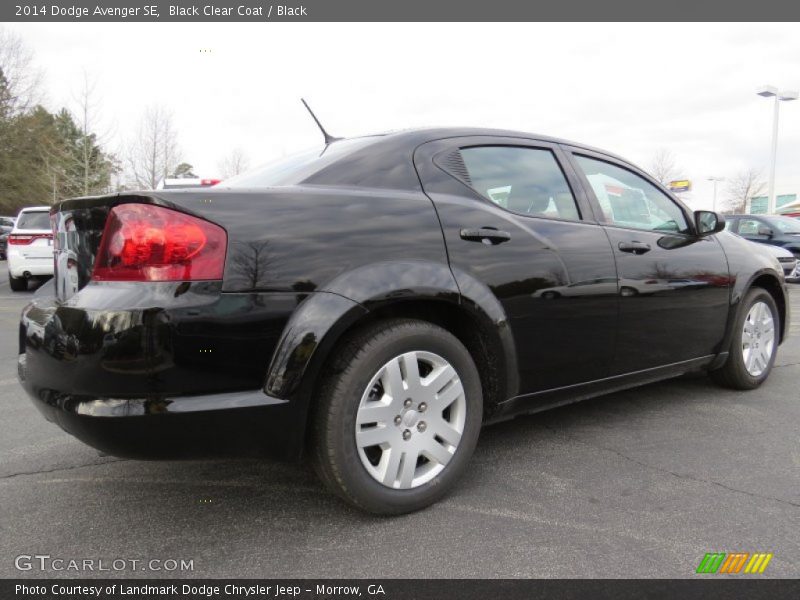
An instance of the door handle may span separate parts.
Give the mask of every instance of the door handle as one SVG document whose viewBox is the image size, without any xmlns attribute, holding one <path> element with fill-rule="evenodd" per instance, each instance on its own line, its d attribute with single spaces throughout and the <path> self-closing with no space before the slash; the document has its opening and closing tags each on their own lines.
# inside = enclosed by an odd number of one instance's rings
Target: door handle
<svg viewBox="0 0 800 600">
<path fill-rule="evenodd" d="M 637 255 L 644 254 L 652 249 L 649 244 L 637 241 L 632 241 L 630 242 L 620 242 L 618 246 L 620 251 L 630 253 Z"/>
<path fill-rule="evenodd" d="M 461 229 L 460 233 L 460 237 L 467 241 L 472 241 L 481 242 L 488 245 L 496 245 L 510 240 L 512 236 L 508 232 L 489 227 L 484 228 L 470 229 Z"/>
</svg>

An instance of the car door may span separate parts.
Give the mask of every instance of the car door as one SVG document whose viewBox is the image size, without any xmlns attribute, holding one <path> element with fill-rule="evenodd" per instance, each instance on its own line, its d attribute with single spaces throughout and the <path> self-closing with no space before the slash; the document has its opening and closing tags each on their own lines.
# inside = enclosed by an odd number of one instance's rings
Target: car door
<svg viewBox="0 0 800 600">
<path fill-rule="evenodd" d="M 607 237 L 593 217 L 582 188 L 557 145 L 539 141 L 481 136 L 440 140 L 419 146 L 414 159 L 425 191 L 433 201 L 441 221 L 452 270 L 462 292 L 478 282 L 500 301 L 514 338 L 517 355 L 520 395 L 602 378 L 609 373 L 613 353 L 617 315 L 617 290 L 614 259 Z"/>
<path fill-rule="evenodd" d="M 612 371 L 616 374 L 638 371 L 717 354 L 724 336 L 729 308 L 729 271 L 724 251 L 715 236 L 696 237 L 690 212 L 645 175 L 626 163 L 601 154 L 574 148 L 569 152 L 575 169 L 580 175 L 596 213 L 602 219 L 616 258 L 620 289 L 620 309 L 616 356 Z"/>
</svg>

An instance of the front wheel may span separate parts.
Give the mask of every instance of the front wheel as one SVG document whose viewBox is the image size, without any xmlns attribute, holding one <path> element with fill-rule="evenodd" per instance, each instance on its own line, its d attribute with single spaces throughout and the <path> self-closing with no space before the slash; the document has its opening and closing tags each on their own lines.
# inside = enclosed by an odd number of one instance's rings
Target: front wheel
<svg viewBox="0 0 800 600">
<path fill-rule="evenodd" d="M 351 338 L 339 351 L 324 380 L 313 424 L 313 458 L 316 470 L 326 485 L 348 502 L 369 512 L 387 515 L 405 513 L 423 508 L 437 501 L 451 489 L 463 473 L 476 445 L 482 421 L 482 395 L 479 375 L 470 354 L 457 338 L 438 326 L 422 321 L 396 319 L 372 325 Z"/>
<path fill-rule="evenodd" d="M 733 389 L 748 390 L 758 387 L 767 379 L 775 361 L 778 343 L 778 333 L 780 329 L 780 318 L 774 298 L 763 288 L 753 288 L 746 294 L 739 314 L 734 325 L 734 331 L 727 361 L 721 368 L 711 372 L 712 378 L 719 384 Z"/>
</svg>

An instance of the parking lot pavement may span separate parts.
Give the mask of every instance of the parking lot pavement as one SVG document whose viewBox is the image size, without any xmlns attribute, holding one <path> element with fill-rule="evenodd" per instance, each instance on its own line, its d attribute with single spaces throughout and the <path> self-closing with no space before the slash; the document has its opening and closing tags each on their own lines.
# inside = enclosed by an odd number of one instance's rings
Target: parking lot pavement
<svg viewBox="0 0 800 600">
<path fill-rule="evenodd" d="M 43 420 L 16 383 L 17 321 L 31 293 L 11 294 L 4 276 L 0 286 L 0 577 L 43 575 L 15 570 L 14 557 L 25 553 L 80 559 L 192 559 L 195 570 L 187 573 L 121 571 L 126 576 L 270 577 L 691 577 L 706 551 L 774 552 L 765 576 L 800 577 L 800 393 L 800 285 L 793 288 L 793 337 L 780 348 L 776 369 L 762 389 L 743 394 L 719 389 L 699 374 L 612 395 L 486 428 L 466 479 L 449 498 L 428 510 L 398 518 L 375 518 L 353 511 L 327 493 L 306 466 L 265 461 L 139 462 L 103 457 Z"/>
</svg>

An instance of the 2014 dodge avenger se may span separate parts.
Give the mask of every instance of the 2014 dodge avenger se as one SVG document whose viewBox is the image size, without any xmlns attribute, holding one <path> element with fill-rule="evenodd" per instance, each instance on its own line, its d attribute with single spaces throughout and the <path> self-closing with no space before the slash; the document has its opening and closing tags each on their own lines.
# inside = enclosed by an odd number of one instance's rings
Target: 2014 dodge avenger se
<svg viewBox="0 0 800 600">
<path fill-rule="evenodd" d="M 156 458 L 258 452 L 298 459 L 305 448 L 324 482 L 348 502 L 373 513 L 394 514 L 419 509 L 441 498 L 465 472 L 482 424 L 702 369 L 723 385 L 742 390 L 758 387 L 769 374 L 790 320 L 782 268 L 767 251 L 724 231 L 724 219 L 710 211 L 691 211 L 644 172 L 612 154 L 561 140 L 508 131 L 472 129 L 428 129 L 341 140 L 327 138 L 324 147 L 280 161 L 206 189 L 141 192 L 66 200 L 53 207 L 55 275 L 52 296 L 39 294 L 23 312 L 19 335 L 19 379 L 44 415 L 86 443 L 113 455 Z"/>
</svg>

